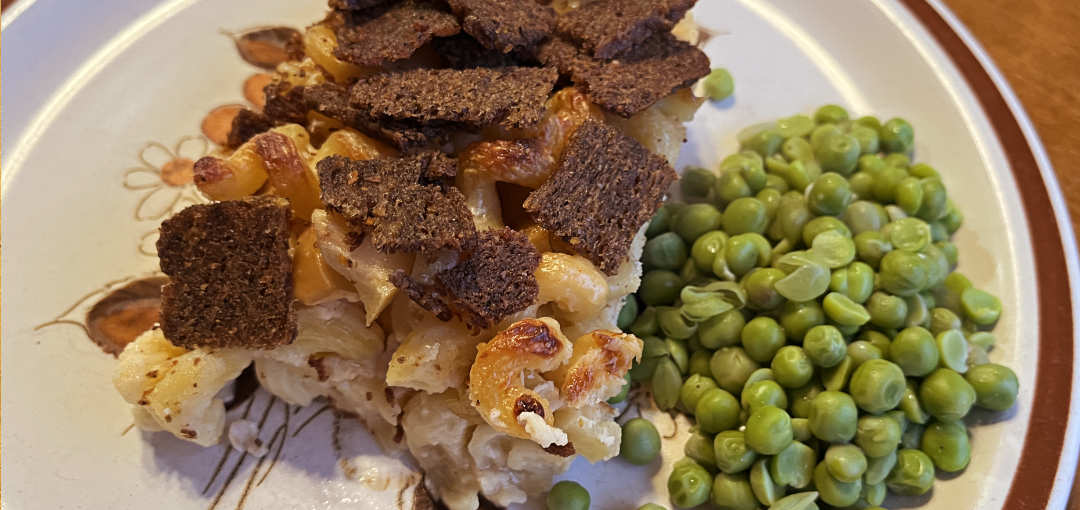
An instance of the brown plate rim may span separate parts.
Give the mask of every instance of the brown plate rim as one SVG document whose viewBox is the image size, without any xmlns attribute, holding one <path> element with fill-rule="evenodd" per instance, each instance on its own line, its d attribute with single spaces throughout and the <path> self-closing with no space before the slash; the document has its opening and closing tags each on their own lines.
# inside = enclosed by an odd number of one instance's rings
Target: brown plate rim
<svg viewBox="0 0 1080 510">
<path fill-rule="evenodd" d="M 1036 272 L 1039 329 L 1037 369 L 1031 418 L 1017 467 L 1003 508 L 1045 508 L 1050 504 L 1056 478 L 1052 473 L 1060 464 L 1062 452 L 1065 447 L 1071 401 L 1074 359 L 1074 333 L 1072 297 L 1065 246 L 1051 197 L 1036 157 L 1015 114 L 991 75 L 961 36 L 928 0 L 901 0 L 905 6 L 933 37 L 954 64 L 976 97 L 1002 147 L 1017 185 L 1030 232 Z"/>
</svg>

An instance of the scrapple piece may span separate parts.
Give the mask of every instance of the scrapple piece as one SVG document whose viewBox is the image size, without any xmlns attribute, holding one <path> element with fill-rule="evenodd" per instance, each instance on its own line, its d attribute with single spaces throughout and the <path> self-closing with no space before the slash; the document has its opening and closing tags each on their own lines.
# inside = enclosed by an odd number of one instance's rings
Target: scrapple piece
<svg viewBox="0 0 1080 510">
<path fill-rule="evenodd" d="M 274 127 L 274 123 L 267 115 L 244 108 L 237 113 L 232 122 L 227 141 L 228 146 L 235 148 L 238 147 L 256 135 L 264 132 Z"/>
<path fill-rule="evenodd" d="M 303 93 L 303 101 L 312 109 L 324 115 L 339 120 L 348 125 L 376 137 L 382 138 L 408 154 L 416 153 L 444 144 L 450 133 L 459 127 L 447 124 L 441 125 L 420 125 L 416 123 L 391 121 L 380 121 L 371 117 L 368 113 L 357 109 L 350 104 L 348 88 L 330 82 L 317 85 L 305 87 Z"/>
<path fill-rule="evenodd" d="M 525 128 L 536 124 L 542 116 L 544 104 L 558 77 L 557 70 L 549 68 L 518 68 L 492 69 L 481 68 L 460 70 L 448 69 L 437 70 L 421 69 L 396 73 L 378 74 L 358 81 L 351 90 L 351 105 L 363 111 L 369 111 L 376 119 L 413 122 L 425 125 L 453 123 L 477 129 L 496 124 L 506 128 Z"/>
<path fill-rule="evenodd" d="M 600 122 L 587 121 L 572 135 L 555 175 L 526 198 L 524 208 L 540 225 L 564 239 L 577 251 L 588 258 L 608 275 L 615 274 L 622 262 L 626 260 L 632 239 L 638 230 L 658 209 L 665 193 L 677 176 L 665 159 L 653 153 L 631 138 Z"/>
<path fill-rule="evenodd" d="M 249 199 L 191 206 L 162 223 L 157 247 L 161 268 L 171 281 L 162 288 L 161 326 L 166 337 L 174 344 L 188 348 L 205 347 L 215 348 L 234 347 L 265 349 L 291 343 L 297 334 L 296 316 L 293 304 L 292 262 L 289 256 L 289 210 L 287 201 L 279 198 L 258 197 Z"/>
<path fill-rule="evenodd" d="M 508 228 L 480 232 L 476 248 L 469 257 L 453 268 L 437 273 L 434 285 L 418 283 L 399 270 L 391 280 L 414 301 L 444 321 L 455 315 L 461 317 L 466 324 L 475 329 L 487 329 L 506 317 L 529 306 L 535 301 L 539 291 L 535 273 L 540 261 L 540 255 L 525 235 Z"/>
<path fill-rule="evenodd" d="M 506 53 L 486 48 L 470 36 L 460 34 L 452 37 L 436 39 L 433 44 L 436 51 L 445 61 L 447 66 L 453 69 L 467 69 L 480 67 L 487 68 L 512 67 L 521 66 L 527 62 L 527 58 L 521 58 L 517 51 Z"/>
<path fill-rule="evenodd" d="M 555 39 L 545 43 L 538 52 L 538 58 L 546 65 L 556 66 L 564 74 L 568 74 L 573 82 L 584 89 L 589 99 L 607 110 L 624 117 L 630 117 L 647 108 L 678 89 L 689 86 L 710 72 L 709 59 L 700 49 L 677 39 L 669 33 L 663 31 L 642 43 L 630 53 L 615 60 L 607 61 L 595 59 L 579 53 L 568 42 Z"/>
<path fill-rule="evenodd" d="M 408 58 L 435 36 L 445 37 L 455 35 L 462 30 L 455 15 L 436 7 L 432 2 L 407 0 L 367 10 L 349 13 L 345 18 L 345 23 L 336 30 L 338 45 L 334 54 L 343 60 L 363 66 L 373 67 Z"/>
<path fill-rule="evenodd" d="M 465 252 L 474 248 L 476 228 L 463 196 L 454 188 L 442 184 L 456 173 L 456 162 L 439 153 L 426 153 L 407 158 L 385 159 L 359 161 L 333 155 L 317 164 L 323 201 L 329 209 L 340 214 L 352 223 L 371 233 L 375 248 L 385 252 L 432 252 L 445 249 Z"/>
<path fill-rule="evenodd" d="M 555 13 L 551 8 L 530 0 L 447 0 L 453 11 L 460 17 L 464 30 L 487 48 L 507 54 L 514 49 L 531 49 L 551 34 L 555 19 Z"/>
<path fill-rule="evenodd" d="M 693 7 L 697 0 L 599 0 L 584 5 L 561 16 L 557 23 L 557 31 L 562 35 L 578 43 L 586 52 L 599 59 L 611 59 L 626 53 L 657 33 L 670 31 L 689 9 Z"/>
</svg>

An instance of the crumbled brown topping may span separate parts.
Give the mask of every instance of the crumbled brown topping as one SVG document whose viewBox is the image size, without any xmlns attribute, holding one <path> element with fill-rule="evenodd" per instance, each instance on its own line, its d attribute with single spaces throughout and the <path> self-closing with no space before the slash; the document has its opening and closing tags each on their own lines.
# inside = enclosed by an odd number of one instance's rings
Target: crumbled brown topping
<svg viewBox="0 0 1080 510">
<path fill-rule="evenodd" d="M 455 315 L 459 316 L 471 327 L 478 329 L 489 328 L 503 318 L 526 308 L 534 302 L 538 294 L 538 285 L 534 276 L 540 260 L 539 254 L 525 235 L 510 229 L 504 229 L 480 232 L 476 248 L 466 259 L 455 266 L 436 275 L 434 285 L 425 285 L 414 281 L 402 272 L 394 275 L 393 282 L 405 291 L 409 297 L 442 320 L 448 320 Z"/>
<path fill-rule="evenodd" d="M 436 39 L 433 44 L 436 51 L 445 61 L 447 66 L 454 69 L 467 69 L 480 67 L 487 68 L 492 68 L 522 66 L 528 59 L 516 52 L 504 53 L 499 51 L 486 48 L 470 36 L 463 34 L 446 38 Z"/>
<path fill-rule="evenodd" d="M 263 109 L 264 114 L 275 123 L 292 123 L 305 124 L 309 108 L 305 96 L 305 87 L 296 87 L 288 88 L 288 84 L 281 82 L 276 82 L 268 85 L 264 88 L 266 103 Z"/>
<path fill-rule="evenodd" d="M 554 11 L 550 8 L 534 1 L 510 0 L 447 0 L 453 11 L 460 17 L 464 30 L 487 48 L 507 54 L 514 49 L 531 49 L 550 35 L 555 17 Z"/>
<path fill-rule="evenodd" d="M 576 450 L 571 442 L 567 442 L 567 445 L 560 445 L 552 444 L 547 447 L 543 448 L 544 451 L 550 454 L 562 457 L 570 457 L 576 454 Z"/>
<path fill-rule="evenodd" d="M 523 206 L 541 226 L 564 239 L 578 252 L 586 256 L 606 274 L 613 275 L 626 258 L 634 235 L 658 208 L 667 189 L 677 176 L 665 159 L 651 152 L 631 138 L 600 122 L 588 121 L 577 129 L 564 152 L 559 168 L 551 178 L 529 196 Z"/>
<path fill-rule="evenodd" d="M 351 106 L 369 113 L 376 119 L 417 123 L 421 125 L 456 124 L 477 129 L 496 124 L 508 128 L 521 128 L 534 125 L 540 120 L 545 102 L 559 76 L 553 68 L 512 68 L 490 69 L 478 68 L 461 70 L 445 69 L 439 70 L 421 69 L 396 73 L 384 73 L 361 79 L 350 91 Z"/>
<path fill-rule="evenodd" d="M 420 0 L 407 0 L 348 14 L 344 23 L 336 31 L 338 45 L 334 54 L 343 60 L 363 66 L 373 67 L 408 58 L 435 36 L 445 37 L 457 34 L 461 28 L 455 16 L 439 8 L 433 3 Z"/>
<path fill-rule="evenodd" d="M 697 1 L 695 0 L 598 0 L 584 5 L 561 16 L 556 24 L 558 32 L 576 42 L 589 54 L 599 59 L 611 59 L 628 52 L 657 33 L 669 31 Z"/>
<path fill-rule="evenodd" d="M 331 9 L 346 10 L 362 10 L 377 6 L 388 2 L 390 0 L 329 0 L 329 6 Z"/>
<path fill-rule="evenodd" d="M 239 111 L 233 119 L 227 142 L 230 147 L 238 147 L 256 135 L 262 133 L 271 129 L 274 125 L 273 121 L 267 116 L 249 109 L 244 109 Z"/>
<path fill-rule="evenodd" d="M 349 101 L 349 92 L 345 87 L 331 83 L 326 83 L 315 86 L 303 88 L 303 99 L 306 105 L 324 115 L 339 120 L 348 125 L 377 137 L 385 139 L 406 153 L 414 153 L 440 145 L 447 139 L 453 126 L 447 125 L 420 125 L 416 123 L 393 121 L 380 121 L 351 105 Z"/>
<path fill-rule="evenodd" d="M 543 44 L 538 52 L 538 58 L 546 65 L 556 66 L 563 74 L 569 75 L 574 83 L 583 88 L 590 100 L 607 110 L 625 117 L 629 117 L 647 108 L 676 90 L 690 85 L 710 72 L 708 57 L 696 47 L 677 39 L 669 33 L 662 32 L 644 41 L 630 52 L 616 60 L 607 61 L 591 58 L 583 54 L 566 41 L 554 38 Z"/>
<path fill-rule="evenodd" d="M 256 197 L 248 199 L 190 206 L 163 223 L 157 245 L 161 268 L 171 281 L 162 288 L 161 328 L 170 342 L 183 347 L 227 347 L 270 348 L 292 342 L 297 333 L 292 291 L 292 264 L 289 254 L 289 211 L 287 201 L 277 198 Z"/>
</svg>

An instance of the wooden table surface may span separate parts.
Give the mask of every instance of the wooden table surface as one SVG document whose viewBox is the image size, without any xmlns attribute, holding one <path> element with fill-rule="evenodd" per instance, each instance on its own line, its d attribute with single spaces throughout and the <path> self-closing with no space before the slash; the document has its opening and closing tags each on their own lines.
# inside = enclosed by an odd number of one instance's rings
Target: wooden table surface
<svg viewBox="0 0 1080 510">
<path fill-rule="evenodd" d="M 1080 3 L 1076 0 L 1038 0 L 1027 2 L 1011 0 L 945 0 L 949 6 L 967 26 L 995 61 L 1014 89 L 1031 118 L 1049 154 L 1068 204 L 1075 230 L 1080 231 L 1080 37 Z M 1069 510 L 1080 510 L 1080 476 L 1074 483 L 1072 498 L 1068 505 Z"/>
</svg>

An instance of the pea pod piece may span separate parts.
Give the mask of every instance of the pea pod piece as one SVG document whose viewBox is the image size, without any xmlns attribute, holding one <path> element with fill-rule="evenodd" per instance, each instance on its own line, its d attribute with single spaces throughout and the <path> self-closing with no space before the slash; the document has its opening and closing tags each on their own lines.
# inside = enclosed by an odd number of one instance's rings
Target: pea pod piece
<svg viewBox="0 0 1080 510">
<path fill-rule="evenodd" d="M 745 320 L 740 310 L 733 310 L 707 320 L 698 325 L 698 337 L 700 342 L 705 348 L 712 349 L 737 345 L 740 340 L 740 334 L 745 325 Z"/>
<path fill-rule="evenodd" d="M 637 318 L 639 313 L 637 300 L 632 294 L 626 297 L 624 304 L 620 310 L 617 319 L 617 325 L 620 330 L 627 331 L 632 325 Z"/>
<path fill-rule="evenodd" d="M 630 327 L 630 331 L 636 336 L 640 338 L 644 338 L 656 335 L 659 331 L 659 325 L 657 319 L 657 310 L 653 307 L 648 307 L 640 313 Z"/>
<path fill-rule="evenodd" d="M 654 400 L 659 408 L 663 410 L 667 410 L 672 408 L 678 403 L 680 392 L 683 382 L 680 370 L 674 361 L 669 357 L 659 359 L 651 380 L 651 384 Z"/>
</svg>

